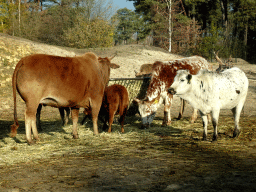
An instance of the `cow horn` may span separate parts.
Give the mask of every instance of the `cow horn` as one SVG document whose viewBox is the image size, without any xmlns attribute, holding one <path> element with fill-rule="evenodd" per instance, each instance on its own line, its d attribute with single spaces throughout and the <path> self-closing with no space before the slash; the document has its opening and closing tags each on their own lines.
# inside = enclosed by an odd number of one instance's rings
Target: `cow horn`
<svg viewBox="0 0 256 192">
<path fill-rule="evenodd" d="M 218 56 L 218 51 L 217 53 L 213 52 L 216 58 L 216 59 L 221 65 L 225 65 Z"/>
<path fill-rule="evenodd" d="M 133 101 L 137 103 L 138 103 L 142 102 L 137 98 L 134 98 Z"/>
<path fill-rule="evenodd" d="M 117 57 L 117 51 L 113 56 L 108 59 L 112 60 L 116 55 Z"/>
</svg>

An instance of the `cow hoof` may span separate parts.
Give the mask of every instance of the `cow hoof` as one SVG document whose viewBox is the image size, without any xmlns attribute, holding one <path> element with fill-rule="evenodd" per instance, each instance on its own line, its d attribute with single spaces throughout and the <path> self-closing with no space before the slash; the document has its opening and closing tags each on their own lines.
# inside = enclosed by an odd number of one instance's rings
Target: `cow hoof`
<svg viewBox="0 0 256 192">
<path fill-rule="evenodd" d="M 149 128 L 149 124 L 144 124 L 146 125 L 142 125 L 140 129 L 148 129 Z"/>
<path fill-rule="evenodd" d="M 203 141 L 207 141 L 208 140 L 206 136 L 203 136 L 202 142 Z"/>
<path fill-rule="evenodd" d="M 233 138 L 235 138 L 239 136 L 241 132 L 240 130 L 235 130 L 233 134 Z"/>
<path fill-rule="evenodd" d="M 213 135 L 212 141 L 215 142 L 213 141 L 217 141 L 218 137 L 215 135 Z"/>
<path fill-rule="evenodd" d="M 17 133 L 15 133 L 11 132 L 10 135 L 11 139 L 12 138 L 16 137 Z"/>
<path fill-rule="evenodd" d="M 31 140 L 32 141 L 27 141 L 28 145 L 30 145 L 31 146 L 36 144 L 36 142 Z"/>
<path fill-rule="evenodd" d="M 40 139 L 37 135 L 37 137 L 34 137 L 34 139 L 36 142 L 41 140 Z"/>
<path fill-rule="evenodd" d="M 10 133 L 10 137 L 12 137 L 12 138 L 16 137 L 17 133 L 17 130 L 13 131 L 13 129 Z"/>
<path fill-rule="evenodd" d="M 77 135 L 73 135 L 73 139 L 78 139 L 80 137 Z"/>
<path fill-rule="evenodd" d="M 171 125 L 171 121 L 163 123 L 162 124 L 161 126 L 164 127 Z"/>
</svg>

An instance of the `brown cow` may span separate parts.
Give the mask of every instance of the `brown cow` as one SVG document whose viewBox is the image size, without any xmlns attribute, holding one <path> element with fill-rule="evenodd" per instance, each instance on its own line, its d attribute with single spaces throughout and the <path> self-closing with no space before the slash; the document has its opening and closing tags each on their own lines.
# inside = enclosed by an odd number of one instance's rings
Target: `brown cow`
<svg viewBox="0 0 256 192">
<path fill-rule="evenodd" d="M 207 61 L 203 58 L 199 56 L 192 56 L 194 57 L 189 57 L 172 61 L 166 62 L 162 62 L 158 61 L 154 63 L 153 68 L 152 76 L 150 84 L 148 88 L 146 97 L 142 100 L 134 99 L 139 105 L 139 110 L 142 120 L 142 127 L 145 128 L 149 127 L 154 118 L 157 110 L 161 103 L 165 103 L 164 118 L 163 125 L 170 125 L 171 119 L 170 111 L 173 95 L 169 94 L 167 90 L 172 84 L 177 71 L 181 69 L 186 69 L 192 74 L 196 74 L 201 69 L 209 69 L 209 65 Z M 194 110 L 192 117 L 192 123 L 197 117 L 197 110 Z"/>
<path fill-rule="evenodd" d="M 109 72 L 108 68 L 104 67 L 106 62 L 104 58 L 99 58 L 99 61 L 101 61 L 97 63 L 100 69 L 103 79 L 104 84 L 107 86 L 109 79 Z M 62 120 L 62 124 L 63 126 L 67 125 L 67 124 L 69 120 L 70 108 L 68 107 L 60 107 L 59 110 L 60 115 Z M 42 108 L 42 104 L 39 104 L 37 111 L 36 118 L 36 122 L 38 130 L 42 130 L 40 122 L 40 116 Z M 116 55 L 116 54 L 111 58 L 112 60 Z M 90 64 L 89 62 L 88 64 Z"/>
<path fill-rule="evenodd" d="M 114 118 L 115 115 L 120 115 L 119 123 L 121 124 L 121 132 L 124 133 L 124 127 L 123 129 L 124 124 L 124 120 L 126 115 L 129 103 L 129 98 L 127 89 L 123 86 L 121 85 L 115 84 L 105 88 L 104 95 L 102 105 L 100 110 L 99 117 L 103 117 L 103 123 L 104 121 L 103 130 L 109 129 L 108 130 L 109 134 L 111 132 L 111 128 Z M 83 118 L 82 125 L 89 114 L 90 116 L 91 111 L 87 109 L 86 108 L 84 112 L 86 116 Z M 108 127 L 107 125 L 107 121 L 109 125 Z"/>
<path fill-rule="evenodd" d="M 136 77 L 140 77 L 151 76 L 152 72 L 153 64 L 143 64 L 142 66 L 141 64 L 140 71 L 138 72 L 135 71 L 135 75 Z"/>
<path fill-rule="evenodd" d="M 70 107 L 72 112 L 73 128 L 73 138 L 78 138 L 77 127 L 78 116 L 80 107 L 86 108 L 90 108 L 92 112 L 94 134 L 98 135 L 98 127 L 97 123 L 98 115 L 100 109 L 106 83 L 105 82 L 107 72 L 109 78 L 110 68 L 115 68 L 119 67 L 118 65 L 111 63 L 111 58 L 104 58 L 98 57 L 93 53 L 90 52 L 83 55 L 74 57 L 63 57 L 40 54 L 35 54 L 22 58 L 16 66 L 13 76 L 12 82 L 14 101 L 14 123 L 11 127 L 11 136 L 15 138 L 18 126 L 19 126 L 17 118 L 16 101 L 16 89 L 25 102 L 26 106 L 25 117 L 26 138 L 29 145 L 33 143 L 31 132 L 31 129 L 33 131 L 34 139 L 39 140 L 36 124 L 36 115 L 39 104 L 56 107 Z M 100 62 L 102 66 L 99 65 Z"/>
</svg>

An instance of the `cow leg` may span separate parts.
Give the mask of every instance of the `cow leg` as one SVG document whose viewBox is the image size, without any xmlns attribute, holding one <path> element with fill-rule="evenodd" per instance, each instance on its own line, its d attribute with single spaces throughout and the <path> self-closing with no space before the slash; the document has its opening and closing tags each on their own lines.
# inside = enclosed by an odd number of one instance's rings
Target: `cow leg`
<svg viewBox="0 0 256 192">
<path fill-rule="evenodd" d="M 43 105 L 39 104 L 37 109 L 36 118 L 36 125 L 39 131 L 42 131 L 40 119 L 41 112 L 42 106 Z"/>
<path fill-rule="evenodd" d="M 241 131 L 239 125 L 239 121 L 242 109 L 243 109 L 244 102 L 240 102 L 236 107 L 232 109 L 233 114 L 234 118 L 235 126 L 234 130 L 233 135 L 234 138 L 239 136 L 239 135 Z"/>
<path fill-rule="evenodd" d="M 99 112 L 100 110 L 100 106 L 101 105 L 97 106 L 97 103 L 93 103 L 92 106 L 94 106 L 92 109 L 92 115 L 91 113 L 92 117 L 93 125 L 94 135 L 98 135 L 99 134 L 98 129 L 98 124 L 97 124 Z"/>
<path fill-rule="evenodd" d="M 190 123 L 194 123 L 196 120 L 198 116 L 198 110 L 197 109 L 193 109 L 193 113 L 192 114 Z"/>
<path fill-rule="evenodd" d="M 61 117 L 63 127 L 65 124 L 65 115 L 64 108 L 59 108 L 59 112 Z"/>
<path fill-rule="evenodd" d="M 70 110 L 70 108 L 69 107 L 65 107 L 66 114 L 65 119 L 65 125 L 67 125 L 69 120 Z"/>
<path fill-rule="evenodd" d="M 129 107 L 125 107 L 125 108 L 122 114 L 120 114 L 120 117 L 119 122 L 121 125 L 121 133 L 124 133 L 124 123 L 125 117 L 127 113 L 127 108 Z"/>
<path fill-rule="evenodd" d="M 109 119 L 108 123 L 109 121 L 108 133 L 111 133 L 112 129 L 112 125 L 114 120 L 114 114 L 109 113 L 109 118 L 107 119 Z"/>
<path fill-rule="evenodd" d="M 107 112 L 103 117 L 103 122 L 102 120 L 103 124 L 103 128 L 102 129 L 103 131 L 107 130 L 108 126 L 107 123 L 109 120 L 109 116 Z"/>
<path fill-rule="evenodd" d="M 26 135 L 26 139 L 28 143 L 28 144 L 32 144 L 34 143 L 32 139 L 32 135 L 31 130 L 33 131 L 34 139 L 39 140 L 38 133 L 36 125 L 36 117 L 37 107 L 29 106 L 27 103 L 25 114 L 25 125 Z"/>
<path fill-rule="evenodd" d="M 173 95 L 169 94 L 168 94 L 164 101 L 164 117 L 163 121 L 162 126 L 166 126 L 171 124 L 171 106 L 173 98 Z"/>
<path fill-rule="evenodd" d="M 207 126 L 208 124 L 207 115 L 204 114 L 200 112 L 202 118 L 204 131 L 203 132 L 203 140 L 206 141 L 207 139 Z"/>
<path fill-rule="evenodd" d="M 79 114 L 79 108 L 73 108 L 71 109 L 71 113 L 73 124 L 73 129 L 72 134 L 74 139 L 78 139 L 79 138 L 77 130 L 77 126 Z"/>
<path fill-rule="evenodd" d="M 220 110 L 215 110 L 213 111 L 212 112 L 212 122 L 214 130 L 213 137 L 213 141 L 217 141 L 218 135 L 217 128 L 219 116 Z"/>
<path fill-rule="evenodd" d="M 65 126 L 68 124 L 70 112 L 70 108 L 68 107 L 63 107 L 59 108 L 60 115 L 62 120 L 62 125 Z M 65 116 L 65 112 L 66 110 L 66 114 Z"/>
<path fill-rule="evenodd" d="M 185 104 L 186 103 L 184 99 L 181 98 L 181 106 L 178 118 L 176 119 L 180 120 L 182 117 L 184 112 Z"/>
<path fill-rule="evenodd" d="M 114 117 L 118 109 L 118 105 L 113 104 L 109 104 L 108 116 L 108 120 L 109 126 L 108 132 L 111 133 L 111 129 L 114 119 Z"/>
<path fill-rule="evenodd" d="M 208 124 L 211 120 L 212 122 L 211 114 L 209 112 L 207 115 L 208 119 Z"/>
</svg>

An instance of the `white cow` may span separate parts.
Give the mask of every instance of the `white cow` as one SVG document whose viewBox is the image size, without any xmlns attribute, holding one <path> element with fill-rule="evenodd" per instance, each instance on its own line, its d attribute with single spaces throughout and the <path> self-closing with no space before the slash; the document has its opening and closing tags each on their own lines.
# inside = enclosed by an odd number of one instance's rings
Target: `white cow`
<svg viewBox="0 0 256 192">
<path fill-rule="evenodd" d="M 220 73 L 215 72 L 211 72 L 203 70 L 196 75 L 191 75 L 188 71 L 184 70 L 178 71 L 173 83 L 168 90 L 169 93 L 174 94 L 188 101 L 192 106 L 200 111 L 202 117 L 204 130 L 203 136 L 203 140 L 207 140 L 207 118 L 206 114 L 212 112 L 212 121 L 214 129 L 213 140 L 217 140 L 217 127 L 220 109 L 231 109 L 234 115 L 235 127 L 233 137 L 240 135 L 239 120 L 240 116 L 246 97 L 248 89 L 248 79 L 243 71 L 235 67 L 230 69 L 227 69 Z"/>
</svg>

